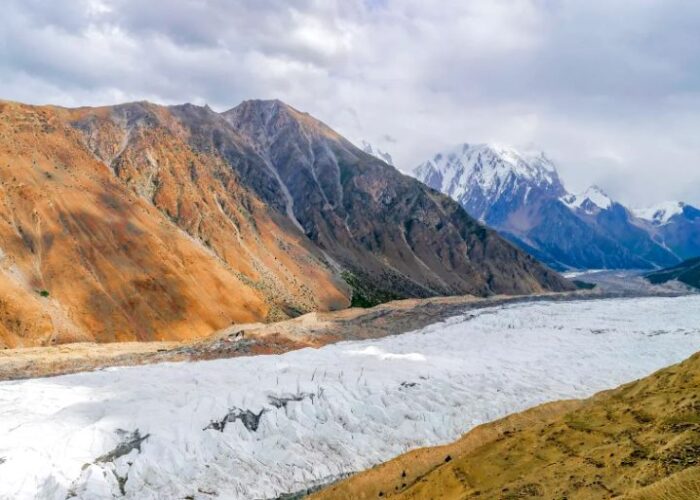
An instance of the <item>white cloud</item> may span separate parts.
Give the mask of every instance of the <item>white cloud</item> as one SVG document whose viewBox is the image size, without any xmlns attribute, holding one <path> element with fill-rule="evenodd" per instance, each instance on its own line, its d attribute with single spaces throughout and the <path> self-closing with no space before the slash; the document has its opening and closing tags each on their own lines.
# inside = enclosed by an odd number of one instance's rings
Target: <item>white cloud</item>
<svg viewBox="0 0 700 500">
<path fill-rule="evenodd" d="M 541 147 L 559 161 L 564 176 L 573 190 L 592 183 L 603 185 L 615 197 L 632 204 L 652 203 L 668 198 L 683 198 L 700 205 L 700 70 L 700 29 L 700 4 L 681 0 L 587 0 L 482 0 L 429 2 L 416 0 L 260 0 L 252 3 L 241 0 L 56 0 L 6 0 L 0 24 L 0 97 L 31 102 L 71 105 L 115 103 L 126 100 L 147 99 L 165 103 L 191 101 L 225 109 L 247 98 L 279 98 L 320 118 L 353 140 L 366 139 L 391 153 L 399 166 L 408 169 L 436 150 L 458 142 L 491 141 Z"/>
</svg>

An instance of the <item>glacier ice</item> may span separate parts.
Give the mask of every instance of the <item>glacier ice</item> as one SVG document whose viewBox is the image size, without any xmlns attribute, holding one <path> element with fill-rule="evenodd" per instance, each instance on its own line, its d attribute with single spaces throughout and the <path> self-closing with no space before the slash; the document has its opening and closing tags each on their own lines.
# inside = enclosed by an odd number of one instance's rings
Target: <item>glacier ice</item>
<svg viewBox="0 0 700 500">
<path fill-rule="evenodd" d="M 374 340 L 347 342 L 283 354 L 208 361 L 115 368 L 56 377 L 0 383 L 0 498 L 168 498 L 206 498 L 215 493 L 221 498 L 268 498 L 304 489 L 373 465 L 415 447 L 450 442 L 474 426 L 550 400 L 588 396 L 679 361 L 700 349 L 700 296 L 528 303 L 480 309 L 410 333 Z"/>
</svg>

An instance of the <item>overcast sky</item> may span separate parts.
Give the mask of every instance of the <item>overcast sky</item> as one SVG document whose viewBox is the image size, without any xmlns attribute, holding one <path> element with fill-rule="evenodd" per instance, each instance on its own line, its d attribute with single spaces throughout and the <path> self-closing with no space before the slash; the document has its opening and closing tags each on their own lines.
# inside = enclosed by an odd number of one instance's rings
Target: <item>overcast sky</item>
<svg viewBox="0 0 700 500">
<path fill-rule="evenodd" d="M 700 2 L 696 0 L 236 0 L 4 0 L 0 20 L 0 98 L 71 106 L 107 104 L 144 99 L 166 104 L 190 101 L 223 111 L 249 98 L 278 98 L 319 118 L 354 141 L 367 140 L 392 154 L 398 167 L 407 170 L 444 148 L 463 142 L 494 142 L 544 150 L 556 161 L 567 186 L 576 192 L 595 182 L 616 198 L 631 205 L 645 205 L 673 198 L 700 204 Z"/>
</svg>

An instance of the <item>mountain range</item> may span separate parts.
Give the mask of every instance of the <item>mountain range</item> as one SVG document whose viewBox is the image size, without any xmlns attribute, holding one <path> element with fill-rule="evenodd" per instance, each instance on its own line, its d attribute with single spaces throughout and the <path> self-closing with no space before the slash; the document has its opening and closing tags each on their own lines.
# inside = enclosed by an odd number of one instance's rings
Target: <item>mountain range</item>
<svg viewBox="0 0 700 500">
<path fill-rule="evenodd" d="M 453 149 L 437 154 L 414 169 L 411 174 L 430 187 L 448 195 L 461 204 L 470 215 L 498 231 L 516 245 L 557 270 L 614 268 L 645 269 L 663 268 L 700 254 L 700 210 L 680 202 L 671 202 L 647 209 L 630 209 L 610 197 L 599 187 L 593 186 L 580 194 L 572 194 L 565 188 L 554 163 L 542 152 L 521 152 L 509 147 L 489 144 L 463 144 Z"/>
<path fill-rule="evenodd" d="M 94 108 L 71 109 L 0 101 L 0 346 L 10 347 L 82 341 L 179 340 L 201 337 L 233 323 L 278 320 L 307 312 L 340 309 L 352 304 L 367 305 L 396 298 L 462 294 L 524 293 L 571 289 L 571 284 L 469 216 L 457 203 L 368 154 L 319 121 L 279 101 L 247 101 L 223 113 L 190 104 L 166 107 L 144 102 Z"/>
</svg>

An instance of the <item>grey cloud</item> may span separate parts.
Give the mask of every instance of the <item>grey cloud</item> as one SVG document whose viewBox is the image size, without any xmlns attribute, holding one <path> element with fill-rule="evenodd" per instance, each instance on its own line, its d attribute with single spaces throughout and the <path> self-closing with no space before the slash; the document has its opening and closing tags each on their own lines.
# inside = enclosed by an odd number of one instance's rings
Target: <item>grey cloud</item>
<svg viewBox="0 0 700 500">
<path fill-rule="evenodd" d="M 53 102 L 66 105 L 103 104 L 142 98 L 168 103 L 191 101 L 225 109 L 248 97 L 279 98 L 313 114 L 355 140 L 366 139 L 392 154 L 400 168 L 411 168 L 438 149 L 460 142 L 492 141 L 541 147 L 557 160 L 573 190 L 598 182 L 613 195 L 631 204 L 653 203 L 666 198 L 683 198 L 700 205 L 700 51 L 700 3 L 683 0 L 586 0 L 482 0 L 427 2 L 422 0 L 262 0 L 251 2 L 240 0 L 5 0 L 0 21 L 0 97 L 39 103 Z"/>
</svg>

